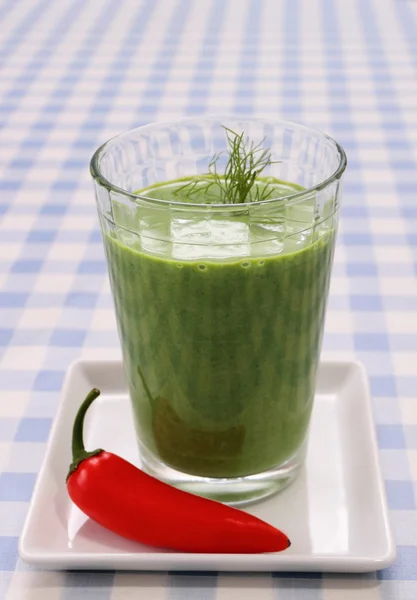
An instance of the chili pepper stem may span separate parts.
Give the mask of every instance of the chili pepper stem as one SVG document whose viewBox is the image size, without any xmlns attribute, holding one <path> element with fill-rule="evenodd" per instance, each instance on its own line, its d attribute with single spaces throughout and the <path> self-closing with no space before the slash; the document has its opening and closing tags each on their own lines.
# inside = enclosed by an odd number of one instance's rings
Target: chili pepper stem
<svg viewBox="0 0 417 600">
<path fill-rule="evenodd" d="M 72 461 L 67 478 L 74 472 L 82 461 L 98 454 L 104 450 L 98 449 L 88 452 L 85 450 L 83 438 L 83 429 L 86 412 L 95 399 L 100 395 L 100 391 L 94 387 L 88 394 L 78 410 L 74 423 L 72 435 Z"/>
</svg>

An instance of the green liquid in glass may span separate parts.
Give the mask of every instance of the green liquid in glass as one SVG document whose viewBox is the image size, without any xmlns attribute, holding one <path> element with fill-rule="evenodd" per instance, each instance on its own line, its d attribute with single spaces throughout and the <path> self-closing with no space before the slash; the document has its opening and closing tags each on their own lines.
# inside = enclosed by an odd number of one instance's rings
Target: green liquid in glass
<svg viewBox="0 0 417 600">
<path fill-rule="evenodd" d="M 119 229 L 104 239 L 121 340 L 138 435 L 144 445 L 169 465 L 181 471 L 203 476 L 232 477 L 265 471 L 283 462 L 295 453 L 305 438 L 311 413 L 334 243 L 334 231 L 331 227 L 312 238 L 312 212 L 304 207 L 286 213 L 286 228 L 304 218 L 307 224 L 304 232 L 278 240 L 273 230 L 269 242 L 254 244 L 251 256 L 238 256 L 247 241 L 248 223 L 243 219 L 230 225 L 230 247 L 226 247 L 226 256 L 191 259 L 203 249 L 195 240 L 224 235 L 224 222 L 207 223 L 197 216 L 188 222 L 174 222 L 167 211 L 156 217 L 152 211 L 139 237 Z M 184 183 L 171 183 L 146 189 L 146 196 L 173 200 L 172 191 Z M 114 206 L 115 221 L 127 228 L 131 218 Z M 296 192 L 300 188 L 278 183 L 276 196 L 288 194 L 289 188 Z M 160 241 L 168 232 L 179 243 L 168 244 Z"/>
</svg>

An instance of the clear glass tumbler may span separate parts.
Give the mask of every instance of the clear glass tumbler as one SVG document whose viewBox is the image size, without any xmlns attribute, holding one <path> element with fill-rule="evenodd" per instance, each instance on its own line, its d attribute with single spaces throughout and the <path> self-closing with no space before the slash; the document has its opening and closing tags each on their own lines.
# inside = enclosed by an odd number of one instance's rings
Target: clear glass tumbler
<svg viewBox="0 0 417 600">
<path fill-rule="evenodd" d="M 264 119 L 223 117 L 203 117 L 144 126 L 120 135 L 101 146 L 92 157 L 91 167 L 124 361 L 143 468 L 159 478 L 184 489 L 236 505 L 264 497 L 284 487 L 295 477 L 303 462 L 315 388 L 341 193 L 341 181 L 347 161 L 343 149 L 325 134 L 294 123 Z M 227 205 L 199 196 L 198 201 L 178 195 L 178 179 L 205 173 L 213 156 L 221 154 L 216 167 L 221 174 L 227 163 L 225 126 L 270 149 L 272 162 L 262 174 L 264 185 L 270 185 L 269 199 Z"/>
</svg>

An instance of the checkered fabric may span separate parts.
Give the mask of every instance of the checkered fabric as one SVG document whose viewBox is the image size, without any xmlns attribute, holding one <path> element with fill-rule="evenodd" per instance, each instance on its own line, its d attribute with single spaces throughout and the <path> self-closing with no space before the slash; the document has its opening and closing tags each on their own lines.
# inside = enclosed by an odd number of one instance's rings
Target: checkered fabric
<svg viewBox="0 0 417 600">
<path fill-rule="evenodd" d="M 140 598 L 158 600 L 417 600 L 417 159 L 417 0 L 116 0 L 0 0 L 1 67 L 0 250 L 0 598 L 8 600 L 127 600 Z M 324 344 L 325 357 L 361 359 L 370 376 L 379 446 L 392 520 L 398 544 L 397 564 L 376 574 L 362 576 L 270 574 L 108 573 L 43 572 L 27 567 L 17 556 L 17 543 L 56 409 L 63 377 L 70 362 L 81 356 L 104 358 L 119 356 L 119 347 L 88 165 L 93 150 L 102 142 L 121 131 L 159 119 L 218 112 L 288 118 L 322 129 L 336 138 L 348 152 L 349 163 Z"/>
</svg>

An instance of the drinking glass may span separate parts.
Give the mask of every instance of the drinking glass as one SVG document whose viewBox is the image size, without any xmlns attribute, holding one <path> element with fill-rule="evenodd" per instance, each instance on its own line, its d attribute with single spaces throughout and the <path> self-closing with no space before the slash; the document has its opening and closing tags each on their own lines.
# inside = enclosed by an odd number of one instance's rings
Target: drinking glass
<svg viewBox="0 0 417 600">
<path fill-rule="evenodd" d="M 160 479 L 187 490 L 236 505 L 264 497 L 286 486 L 298 473 L 305 455 L 318 366 L 346 158 L 343 149 L 326 134 L 295 123 L 268 119 L 229 117 L 201 117 L 147 125 L 117 136 L 100 147 L 92 157 L 91 168 L 134 421 L 143 468 Z M 219 156 L 216 166 L 219 175 L 226 168 L 228 144 L 225 127 L 271 150 L 271 161 L 262 173 L 262 185 L 269 186 L 269 197 L 257 201 L 230 204 L 177 193 L 188 177 L 206 173 L 213 155 Z"/>
</svg>

